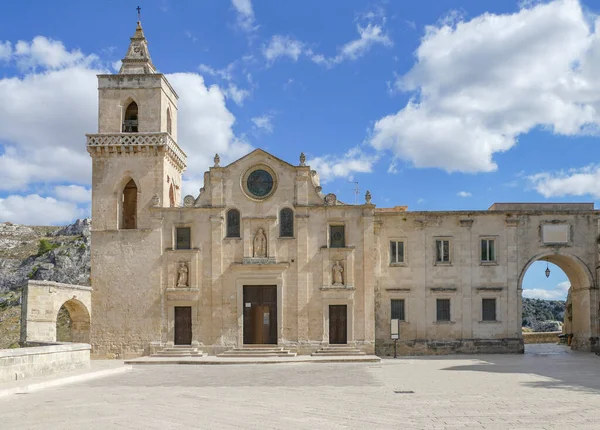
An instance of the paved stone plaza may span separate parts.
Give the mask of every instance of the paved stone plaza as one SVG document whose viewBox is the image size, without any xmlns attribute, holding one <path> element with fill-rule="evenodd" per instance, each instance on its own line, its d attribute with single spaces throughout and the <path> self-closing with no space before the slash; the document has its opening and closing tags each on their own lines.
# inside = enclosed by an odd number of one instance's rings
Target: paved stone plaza
<svg viewBox="0 0 600 430">
<path fill-rule="evenodd" d="M 589 353 L 576 353 L 557 346 L 538 345 L 530 347 L 525 355 L 450 356 L 417 358 L 387 359 L 379 363 L 235 365 L 134 366 L 132 370 L 120 375 L 0 399 L 1 428 L 21 429 L 194 428 L 218 429 L 249 428 L 273 429 L 280 428 L 323 429 L 354 428 L 524 428 L 564 429 L 600 427 L 600 357 Z"/>
</svg>

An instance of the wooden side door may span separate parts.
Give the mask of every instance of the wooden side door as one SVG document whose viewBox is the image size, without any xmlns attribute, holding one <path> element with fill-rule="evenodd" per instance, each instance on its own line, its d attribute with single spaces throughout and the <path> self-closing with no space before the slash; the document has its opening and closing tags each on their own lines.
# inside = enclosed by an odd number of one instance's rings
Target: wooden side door
<svg viewBox="0 0 600 430">
<path fill-rule="evenodd" d="M 329 305 L 329 344 L 347 344 L 347 305 Z"/>
<path fill-rule="evenodd" d="M 175 327 L 175 337 L 174 341 L 175 345 L 191 345 L 192 339 L 192 308 L 188 306 L 184 307 L 174 307 Z"/>
</svg>

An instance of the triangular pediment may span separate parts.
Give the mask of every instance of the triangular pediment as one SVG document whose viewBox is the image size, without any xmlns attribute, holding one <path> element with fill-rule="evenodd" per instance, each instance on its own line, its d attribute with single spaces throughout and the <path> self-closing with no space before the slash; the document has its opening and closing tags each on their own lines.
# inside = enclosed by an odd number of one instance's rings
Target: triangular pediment
<svg viewBox="0 0 600 430">
<path fill-rule="evenodd" d="M 271 161 L 279 164 L 287 168 L 295 168 L 297 167 L 277 157 L 262 149 L 258 148 L 251 152 L 223 167 L 229 169 L 235 168 L 237 166 L 245 163 L 246 161 L 254 159 L 257 161 Z"/>
</svg>

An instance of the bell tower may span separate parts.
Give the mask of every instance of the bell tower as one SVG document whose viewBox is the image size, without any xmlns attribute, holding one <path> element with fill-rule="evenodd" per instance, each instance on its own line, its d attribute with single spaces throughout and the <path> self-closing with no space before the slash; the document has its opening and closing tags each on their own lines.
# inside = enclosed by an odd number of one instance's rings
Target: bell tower
<svg viewBox="0 0 600 430">
<path fill-rule="evenodd" d="M 123 358 L 128 352 L 138 356 L 153 342 L 161 339 L 160 310 L 157 306 L 161 299 L 161 268 L 160 259 L 165 247 L 162 230 L 163 214 L 170 207 L 177 206 L 180 199 L 182 174 L 186 166 L 186 156 L 177 143 L 177 95 L 163 74 L 157 72 L 149 53 L 148 44 L 139 20 L 118 74 L 98 75 L 99 110 L 97 134 L 87 134 L 87 149 L 92 159 L 92 214 L 91 251 L 92 307 L 94 315 L 91 321 L 90 341 L 93 355 Z"/>
<path fill-rule="evenodd" d="M 87 134 L 87 149 L 92 158 L 92 217 L 94 221 L 94 230 L 123 230 L 149 228 L 151 207 L 172 207 L 179 204 L 181 196 L 181 177 L 186 165 L 186 156 L 177 144 L 177 95 L 164 75 L 157 72 L 149 53 L 148 44 L 139 20 L 118 74 L 98 75 L 99 106 L 98 123 L 98 134 Z"/>
</svg>

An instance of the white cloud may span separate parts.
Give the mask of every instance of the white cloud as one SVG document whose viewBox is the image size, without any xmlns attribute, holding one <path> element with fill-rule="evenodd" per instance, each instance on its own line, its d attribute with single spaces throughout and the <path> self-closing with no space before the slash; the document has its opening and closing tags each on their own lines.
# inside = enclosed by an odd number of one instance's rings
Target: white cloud
<svg viewBox="0 0 600 430">
<path fill-rule="evenodd" d="M 237 85 L 230 83 L 224 91 L 225 97 L 232 99 L 237 106 L 242 106 L 245 99 L 251 95 L 251 91 L 237 87 Z"/>
<path fill-rule="evenodd" d="M 262 53 L 269 62 L 272 62 L 281 57 L 287 57 L 296 62 L 303 51 L 304 45 L 303 43 L 288 36 L 274 35 L 267 45 L 263 45 Z"/>
<path fill-rule="evenodd" d="M 206 64 L 201 64 L 197 67 L 202 73 L 217 77 L 224 80 L 229 81 L 233 80 L 232 72 L 236 62 L 232 62 L 226 67 L 222 69 L 216 69 Z"/>
<path fill-rule="evenodd" d="M 273 116 L 271 115 L 266 114 L 261 116 L 252 118 L 251 120 L 254 124 L 256 128 L 264 131 L 267 133 L 272 133 L 273 131 L 273 126 L 272 122 Z"/>
<path fill-rule="evenodd" d="M 76 185 L 63 185 L 54 187 L 54 193 L 59 199 L 79 203 L 89 203 L 91 200 L 91 189 Z"/>
<path fill-rule="evenodd" d="M 24 75 L 0 78 L 0 142 L 0 170 L 2 178 L 0 189 L 25 192 L 33 186 L 59 184 L 54 191 L 59 199 L 48 197 L 10 196 L 3 200 L 3 213 L 15 222 L 44 223 L 43 219 L 33 222 L 34 216 L 25 214 L 25 210 L 11 209 L 27 198 L 29 212 L 44 213 L 34 204 L 51 205 L 64 215 L 52 217 L 46 223 L 68 221 L 73 218 L 65 214 L 67 210 L 72 211 L 76 204 L 66 199 L 83 201 L 81 189 L 58 188 L 71 185 L 89 185 L 91 178 L 91 162 L 85 148 L 85 134 L 97 131 L 97 74 L 110 72 L 96 66 L 93 57 L 67 51 L 61 43 L 52 41 L 41 42 L 41 36 L 29 44 L 23 41 L 19 58 L 14 53 L 9 60 L 31 65 Z M 225 90 L 215 85 L 207 87 L 201 75 L 193 73 L 177 73 L 166 76 L 180 96 L 179 103 L 179 144 L 188 155 L 188 165 L 185 181 L 201 183 L 204 171 L 211 165 L 214 154 L 219 153 L 224 164 L 252 150 L 249 144 L 234 135 L 232 128 L 235 118 L 225 105 Z M 240 103 L 246 95 L 232 89 L 226 95 Z M 49 48 L 47 54 L 42 52 L 43 47 Z"/>
<path fill-rule="evenodd" d="M 570 285 L 570 281 L 565 281 L 560 283 L 553 289 L 549 290 L 536 288 L 532 289 L 523 289 L 523 297 L 531 298 L 535 298 L 549 300 L 565 300 L 567 296 Z"/>
<path fill-rule="evenodd" d="M 469 193 L 471 192 L 461 191 L 457 193 L 457 196 L 462 197 L 464 198 L 469 197 L 473 194 Z"/>
<path fill-rule="evenodd" d="M 355 60 L 364 55 L 376 44 L 381 44 L 385 46 L 392 46 L 393 43 L 381 25 L 369 23 L 365 26 L 357 25 L 357 30 L 359 34 L 359 38 L 351 41 L 343 45 L 340 49 L 338 54 L 332 57 L 327 57 L 322 54 L 314 52 L 312 48 L 307 48 L 305 43 L 287 36 L 278 35 L 274 35 L 271 39 L 268 45 L 263 45 L 263 54 L 270 63 L 281 57 L 287 57 L 296 62 L 301 55 L 305 55 L 315 63 L 328 67 L 332 67 L 346 60 Z"/>
<path fill-rule="evenodd" d="M 9 41 L 5 41 L 5 42 L 0 41 L 0 60 L 6 61 L 10 59 L 12 54 L 12 45 Z"/>
<path fill-rule="evenodd" d="M 88 63 L 97 59 L 95 56 L 84 56 L 79 50 L 67 51 L 62 43 L 42 36 L 36 36 L 31 42 L 21 41 L 17 42 L 14 49 L 13 57 L 19 67 L 23 69 L 34 69 L 38 67 L 53 69 L 58 69 L 84 63 Z"/>
<path fill-rule="evenodd" d="M 213 158 L 216 152 L 220 154 L 222 166 L 252 150 L 251 146 L 234 135 L 232 128 L 236 117 L 226 108 L 224 91 L 215 84 L 207 88 L 201 75 L 193 73 L 174 73 L 166 76 L 180 96 L 178 108 L 179 115 L 178 143 L 188 156 L 188 166 L 184 177 L 186 181 L 194 181 L 197 185 L 201 183 L 204 171 L 213 164 Z M 197 187 L 193 195 L 198 196 Z"/>
<path fill-rule="evenodd" d="M 585 167 L 576 169 L 570 169 L 567 171 L 540 173 L 527 177 L 532 183 L 537 192 L 548 198 L 553 197 L 576 196 L 581 196 L 590 195 L 596 198 L 600 198 L 600 165 L 590 165 Z"/>
<path fill-rule="evenodd" d="M 42 197 L 36 194 L 32 194 L 26 196 L 12 195 L 0 200 L 0 219 L 17 223 L 33 225 L 58 225 L 67 223 L 79 217 L 89 216 L 86 210 L 78 208 L 76 204 L 72 202 L 61 201 L 51 197 Z"/>
<path fill-rule="evenodd" d="M 391 40 L 380 25 L 369 24 L 365 27 L 357 26 L 357 30 L 360 36 L 359 39 L 354 40 L 345 44 L 341 49 L 340 54 L 335 58 L 339 58 L 338 62 L 346 58 L 354 60 L 363 55 L 375 44 L 381 44 L 388 47 L 393 45 Z"/>
<path fill-rule="evenodd" d="M 366 154 L 357 147 L 351 149 L 342 156 L 328 155 L 318 157 L 308 160 L 307 164 L 319 173 L 320 178 L 323 183 L 333 179 L 343 177 L 348 177 L 353 173 L 368 173 L 372 171 L 374 165 L 378 158 L 376 155 L 372 155 Z"/>
<path fill-rule="evenodd" d="M 402 110 L 376 121 L 370 142 L 377 150 L 389 150 L 396 156 L 409 161 L 416 167 L 437 167 L 447 171 L 486 172 L 497 170 L 493 155 L 513 148 L 518 136 L 540 126 L 554 134 L 569 135 L 597 132 L 600 125 L 600 82 L 597 78 L 600 72 L 600 19 L 593 27 L 589 24 L 578 0 L 558 0 L 522 9 L 515 14 L 497 15 L 487 13 L 466 22 L 456 15 L 433 26 L 429 26 L 416 52 L 417 62 L 409 72 L 395 81 L 396 89 L 414 92 L 414 96 Z"/>
<path fill-rule="evenodd" d="M 258 27 L 255 23 L 255 19 L 254 12 L 252 6 L 251 0 L 231 0 L 233 6 L 236 11 L 237 15 L 237 24 L 239 28 L 246 32 L 250 32 L 255 31 Z"/>
<path fill-rule="evenodd" d="M 91 57 L 68 53 L 60 42 L 49 41 L 43 42 L 40 35 L 31 43 L 21 42 L 20 54 L 12 56 L 16 61 L 29 64 L 33 67 L 53 66 L 50 70 L 34 71 L 18 77 L 0 78 L 0 126 L 0 144 L 4 144 L 4 152 L 0 157 L 0 167 L 3 173 L 3 180 L 0 184 L 0 189 L 24 189 L 30 182 L 45 181 L 88 183 L 89 179 L 89 157 L 85 151 L 84 133 L 97 130 L 97 83 L 96 74 L 107 72 L 93 66 Z M 48 47 L 48 53 L 43 52 L 44 47 Z M 65 64 L 65 68 L 54 68 Z M 64 53 L 56 51 L 62 48 Z"/>
</svg>

